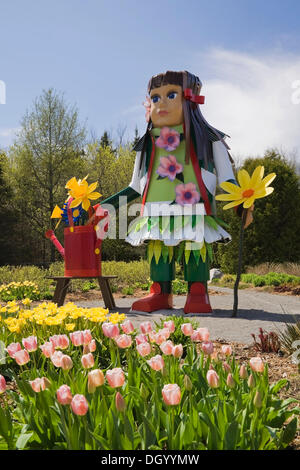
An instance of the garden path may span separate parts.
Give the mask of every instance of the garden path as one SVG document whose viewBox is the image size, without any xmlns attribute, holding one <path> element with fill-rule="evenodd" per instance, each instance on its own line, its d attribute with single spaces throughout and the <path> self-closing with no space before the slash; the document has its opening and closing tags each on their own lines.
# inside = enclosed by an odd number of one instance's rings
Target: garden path
<svg viewBox="0 0 300 470">
<path fill-rule="evenodd" d="M 260 327 L 269 332 L 272 331 L 278 332 L 283 330 L 286 323 L 294 323 L 300 320 L 300 300 L 299 296 L 283 295 L 260 292 L 250 289 L 239 290 L 239 309 L 237 318 L 231 318 L 233 299 L 233 289 L 217 287 L 213 286 L 209 291 L 210 299 L 213 310 L 212 314 L 190 315 L 184 315 L 183 308 L 186 296 L 174 296 L 174 309 L 157 311 L 152 313 L 130 312 L 130 308 L 133 302 L 137 298 L 132 297 L 120 298 L 116 299 L 116 303 L 117 307 L 114 311 L 121 313 L 126 313 L 136 327 L 144 320 L 158 321 L 162 318 L 172 315 L 183 316 L 198 320 L 200 326 L 209 328 L 212 340 L 217 340 L 234 341 L 248 345 L 253 343 L 253 339 L 250 333 L 258 334 Z M 88 307 L 104 306 L 102 301 L 90 300 L 92 301 L 80 301 L 76 302 L 77 306 Z"/>
</svg>

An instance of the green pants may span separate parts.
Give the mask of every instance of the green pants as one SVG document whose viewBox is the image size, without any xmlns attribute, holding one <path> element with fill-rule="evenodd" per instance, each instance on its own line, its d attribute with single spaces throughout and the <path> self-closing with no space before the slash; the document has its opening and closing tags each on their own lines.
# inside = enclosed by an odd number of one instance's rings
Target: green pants
<svg viewBox="0 0 300 470">
<path fill-rule="evenodd" d="M 209 261 L 208 257 L 204 263 L 201 258 L 196 259 L 192 251 L 189 258 L 187 263 L 184 255 L 183 257 L 184 263 L 184 280 L 191 282 L 206 282 L 210 279 L 209 272 L 210 267 L 209 265 Z M 153 256 L 150 262 L 150 277 L 152 281 L 156 282 L 171 281 L 175 279 L 175 260 L 174 255 L 170 261 L 169 258 L 165 259 L 161 256 L 158 261 Z"/>
</svg>

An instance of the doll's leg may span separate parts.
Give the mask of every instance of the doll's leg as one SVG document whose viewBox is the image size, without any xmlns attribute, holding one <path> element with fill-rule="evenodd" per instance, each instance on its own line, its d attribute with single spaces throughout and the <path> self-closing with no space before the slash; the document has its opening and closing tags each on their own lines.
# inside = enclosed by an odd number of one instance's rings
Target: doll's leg
<svg viewBox="0 0 300 470">
<path fill-rule="evenodd" d="M 161 255 L 157 263 L 154 256 L 153 256 L 150 262 L 150 277 L 153 282 L 150 288 L 150 294 L 142 299 L 138 300 L 132 304 L 131 310 L 150 312 L 162 309 L 169 309 L 173 307 L 172 290 L 172 282 L 175 278 L 175 267 L 174 256 L 170 262 L 168 258 L 165 262 Z"/>
<path fill-rule="evenodd" d="M 184 308 L 184 313 L 208 313 L 212 312 L 211 306 L 209 300 L 207 289 L 207 282 L 209 279 L 209 262 L 207 259 L 204 263 L 201 258 L 197 262 L 195 258 L 192 252 L 187 264 L 184 259 L 184 277 L 188 284 L 188 294 Z"/>
</svg>

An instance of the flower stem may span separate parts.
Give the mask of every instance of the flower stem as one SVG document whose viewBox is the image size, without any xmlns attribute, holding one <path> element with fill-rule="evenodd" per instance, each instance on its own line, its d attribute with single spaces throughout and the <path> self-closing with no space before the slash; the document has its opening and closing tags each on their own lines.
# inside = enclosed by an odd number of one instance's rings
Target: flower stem
<svg viewBox="0 0 300 470">
<path fill-rule="evenodd" d="M 232 317 L 236 317 L 237 316 L 238 304 L 238 288 L 241 274 L 242 262 L 243 247 L 244 229 L 245 224 L 247 215 L 247 210 L 244 209 L 243 212 L 241 220 L 240 230 L 239 243 L 238 262 L 238 266 L 235 284 L 234 287 L 234 303 L 233 308 Z"/>
</svg>

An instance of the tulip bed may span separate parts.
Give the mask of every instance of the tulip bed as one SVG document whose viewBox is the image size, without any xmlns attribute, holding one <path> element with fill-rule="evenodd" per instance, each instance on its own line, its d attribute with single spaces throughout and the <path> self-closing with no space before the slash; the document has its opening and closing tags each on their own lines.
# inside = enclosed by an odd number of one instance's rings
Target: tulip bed
<svg viewBox="0 0 300 470">
<path fill-rule="evenodd" d="M 49 318 L 65 316 L 60 322 L 47 325 L 38 317 L 35 309 L 26 309 L 26 322 L 15 331 L 10 331 L 11 324 L 2 319 L 1 330 L 5 349 L 0 364 L 0 449 L 73 449 L 99 450 L 163 449 L 188 450 L 259 449 L 269 450 L 286 448 L 295 436 L 300 409 L 295 399 L 281 400 L 277 394 L 289 382 L 283 379 L 271 385 L 268 379 L 268 365 L 259 357 L 253 358 L 247 363 L 238 363 L 230 346 L 224 344 L 220 350 L 212 342 L 207 328 L 195 328 L 195 324 L 175 318 L 158 327 L 149 322 L 142 323 L 138 332 L 125 316 L 92 309 L 77 309 L 69 304 L 59 310 L 49 303 Z M 70 315 L 74 316 L 71 333 L 66 325 L 70 325 Z M 182 342 L 174 344 L 176 338 L 182 338 Z"/>
</svg>

